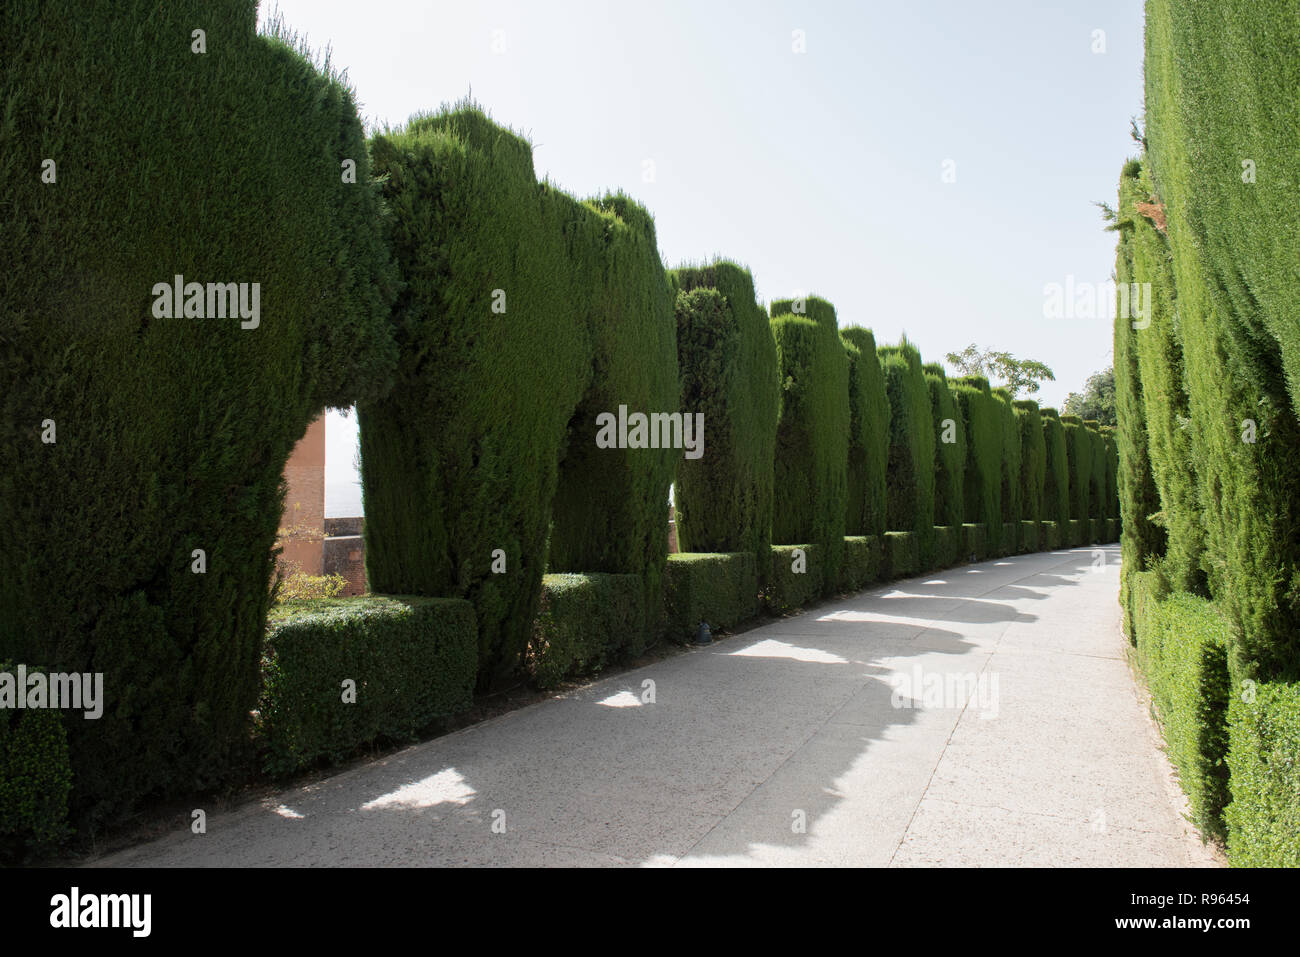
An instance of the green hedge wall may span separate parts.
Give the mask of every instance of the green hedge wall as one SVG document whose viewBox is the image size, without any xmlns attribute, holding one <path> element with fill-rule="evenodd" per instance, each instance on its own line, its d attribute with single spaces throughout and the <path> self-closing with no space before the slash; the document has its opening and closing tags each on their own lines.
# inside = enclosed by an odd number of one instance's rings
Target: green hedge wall
<svg viewBox="0 0 1300 957">
<path fill-rule="evenodd" d="M 119 821 L 143 800 L 221 784 L 245 754 L 283 499 L 281 476 L 294 444 L 325 406 L 344 407 L 387 386 L 395 353 L 387 316 L 396 281 L 352 91 L 328 67 L 318 68 L 278 22 L 258 36 L 253 3 L 128 0 L 110 7 L 54 0 L 0 8 L 0 207 L 8 211 L 0 252 L 0 322 L 0 659 L 42 664 L 59 672 L 102 672 L 108 704 L 102 720 L 69 722 L 74 822 Z M 191 52 L 191 30 L 206 29 L 207 53 Z M 170 308 L 176 275 L 193 288 Z M 55 183 L 41 182 L 44 158 L 54 159 Z M 343 182 L 344 159 L 355 160 L 355 183 Z M 238 313 L 238 284 L 244 284 L 247 319 Z M 204 572 L 193 571 L 196 548 L 204 550 Z"/>
<path fill-rule="evenodd" d="M 464 600 L 370 595 L 363 597 L 290 602 L 275 606 L 269 617 L 263 663 L 263 685 L 258 711 L 257 731 L 265 748 L 263 763 L 268 773 L 290 773 L 325 759 L 334 763 L 377 741 L 411 741 L 438 720 L 465 711 L 471 706 L 476 667 L 477 643 L 473 606 Z M 354 700 L 345 700 L 344 681 L 354 681 Z"/>
<path fill-rule="evenodd" d="M 587 315 L 605 252 L 594 211 L 535 181 L 530 144 L 494 124 L 477 108 L 463 105 L 432 116 L 416 116 L 405 128 L 375 136 L 372 147 L 377 172 L 385 176 L 385 195 L 397 218 L 394 248 L 407 286 L 393 313 L 402 355 L 393 392 L 383 400 L 358 404 L 368 577 L 372 590 L 387 593 L 463 597 L 473 602 L 478 620 L 480 687 L 517 671 L 537 607 L 560 456 L 569 422 L 588 385 L 593 351 Z M 505 572 L 492 571 L 496 550 L 504 553 Z"/>
<path fill-rule="evenodd" d="M 841 332 L 849 358 L 850 436 L 848 467 L 848 506 L 845 532 L 850 536 L 880 536 L 886 529 L 886 473 L 888 461 L 890 408 L 873 334 L 870 330 L 854 327 Z"/>
<path fill-rule="evenodd" d="M 1225 811 L 1230 861 L 1235 866 L 1300 867 L 1300 759 L 1300 683 L 1266 682 L 1252 688 L 1239 686 L 1230 699 L 1228 764 L 1230 769 L 1232 800 Z"/>
<path fill-rule="evenodd" d="M 1094 519 L 1104 519 L 1108 511 L 1108 505 L 1106 487 L 1106 456 L 1105 441 L 1096 420 L 1084 420 L 1089 446 L 1089 458 L 1090 468 L 1088 481 L 1089 489 L 1090 517 Z"/>
<path fill-rule="evenodd" d="M 842 553 L 846 513 L 849 429 L 848 357 L 840 340 L 834 308 L 828 302 L 814 297 L 802 301 L 778 300 L 770 305 L 782 383 L 781 402 L 777 430 L 775 468 L 776 507 L 773 518 L 773 538 L 780 544 L 809 541 L 818 545 L 823 587 L 829 592 L 835 588 Z M 806 309 L 805 315 L 790 312 L 796 305 Z"/>
<path fill-rule="evenodd" d="M 1090 484 L 1092 472 L 1091 456 L 1092 445 L 1082 419 L 1073 415 L 1062 415 L 1060 421 L 1065 434 L 1067 455 L 1067 470 L 1070 494 L 1070 519 L 1086 522 L 1091 514 Z"/>
<path fill-rule="evenodd" d="M 968 556 L 962 552 L 964 542 L 961 524 L 954 525 L 936 526 L 934 530 L 934 559 L 931 567 L 938 568 L 946 568 L 962 562 Z"/>
<path fill-rule="evenodd" d="M 838 590 L 842 592 L 856 592 L 879 580 L 883 561 L 883 546 L 880 536 L 849 536 L 845 538 L 844 553 L 841 565 Z"/>
<path fill-rule="evenodd" d="M 1046 485 L 1046 444 L 1042 417 L 1037 403 L 1032 400 L 1015 400 L 1013 404 L 1017 423 L 1020 447 L 1020 496 L 1022 521 L 1038 522 L 1044 519 L 1044 501 Z"/>
<path fill-rule="evenodd" d="M 1018 524 L 1021 519 L 1021 448 L 1018 423 L 1011 393 L 1004 388 L 990 390 L 997 404 L 1002 433 L 1001 491 L 1002 521 Z M 1014 551 L 1015 541 L 1013 536 L 1006 550 Z"/>
<path fill-rule="evenodd" d="M 923 367 L 929 390 L 935 437 L 935 526 L 961 525 L 965 517 L 964 480 L 967 453 L 965 429 L 961 428 L 960 416 L 941 364 L 927 364 Z M 943 442 L 946 433 L 954 440 Z M 950 429 L 945 428 L 945 422 L 952 424 Z"/>
<path fill-rule="evenodd" d="M 1105 517 L 1109 520 L 1119 520 L 1118 476 L 1119 466 L 1117 441 L 1114 427 L 1102 426 L 1101 431 L 1104 443 L 1105 465 Z"/>
<path fill-rule="evenodd" d="M 916 537 L 915 545 L 919 562 L 927 566 L 931 558 L 935 512 L 935 436 L 930 405 L 930 394 L 919 351 L 904 337 L 898 346 L 878 347 L 891 410 L 889 454 L 887 476 L 887 526 L 892 531 L 911 531 Z"/>
<path fill-rule="evenodd" d="M 1068 454 L 1064 429 L 1055 408 L 1045 407 L 1039 410 L 1044 430 L 1045 470 L 1043 520 L 1053 522 L 1063 529 L 1070 516 L 1070 492 Z M 1061 545 L 1068 544 L 1063 538 Z"/>
<path fill-rule="evenodd" d="M 706 452 L 701 458 L 679 460 L 674 496 L 679 544 L 684 551 L 707 552 L 751 551 L 761 576 L 766 576 L 773 512 L 773 467 L 780 389 L 775 343 L 766 313 L 755 301 L 752 277 L 745 268 L 720 260 L 706 267 L 683 267 L 668 274 L 677 292 L 676 306 L 678 357 L 682 382 L 682 411 L 703 412 L 707 439 Z"/>
<path fill-rule="evenodd" d="M 965 515 L 966 522 L 985 526 L 985 547 L 991 555 L 1001 547 L 1002 427 L 999 409 L 985 379 L 981 377 L 964 377 L 952 380 L 951 387 L 962 418 L 962 425 L 967 437 L 967 456 L 964 479 Z M 980 558 L 985 557 L 986 552 L 980 551 Z"/>
<path fill-rule="evenodd" d="M 772 546 L 768 579 L 763 591 L 765 604 L 771 613 L 784 614 L 807 605 L 828 590 L 825 584 L 824 564 L 819 546 L 813 544 L 804 545 Z M 802 557 L 796 555 L 796 551 L 803 551 Z"/>
<path fill-rule="evenodd" d="M 755 616 L 758 611 L 759 580 L 753 554 L 745 551 L 732 553 L 681 553 L 670 555 L 666 566 L 664 599 L 666 632 L 672 641 L 689 641 L 695 637 L 700 621 L 707 622 L 712 629 L 728 629 Z"/>
<path fill-rule="evenodd" d="M 595 673 L 608 664 L 641 650 L 647 619 L 644 581 L 640 575 L 599 573 L 585 574 L 566 573 L 545 575 L 537 616 L 525 658 L 526 669 L 534 684 L 542 688 L 553 688 L 565 680 Z"/>
<path fill-rule="evenodd" d="M 922 570 L 918 536 L 912 532 L 892 531 L 886 533 L 883 539 L 882 577 L 886 580 L 892 580 L 913 575 Z"/>
<path fill-rule="evenodd" d="M 592 280 L 588 311 L 595 373 L 570 422 L 553 508 L 547 571 L 636 575 L 643 577 L 645 608 L 660 607 L 663 569 L 668 552 L 669 489 L 679 462 L 708 458 L 707 413 L 678 406 L 681 398 L 676 339 L 675 294 L 662 267 L 652 219 L 643 208 L 622 196 L 608 196 L 585 204 L 592 213 L 587 227 L 603 239 L 597 274 Z M 682 414 L 682 432 L 675 432 L 671 424 L 640 442 L 633 422 L 629 422 L 627 448 L 601 447 L 596 440 L 604 423 L 619 418 L 625 406 L 629 415 Z M 698 427 L 700 414 L 705 414 L 704 431 L 691 430 L 700 459 L 685 459 L 686 417 Z M 652 635 L 646 632 L 629 640 L 629 653 L 640 653 Z M 656 432 L 652 417 L 647 432 Z"/>
<path fill-rule="evenodd" d="M 1139 661 L 1146 675 L 1168 746 L 1168 754 L 1178 770 L 1180 783 L 1188 796 L 1196 826 L 1206 835 L 1224 838 L 1222 811 L 1229 799 L 1227 753 L 1230 686 L 1227 667 L 1228 622 L 1211 602 L 1184 593 L 1167 594 L 1168 583 L 1156 586 L 1153 572 L 1139 573 L 1139 595 L 1135 600 Z M 1163 601 L 1158 598 L 1160 588 L 1167 592 Z"/>
</svg>

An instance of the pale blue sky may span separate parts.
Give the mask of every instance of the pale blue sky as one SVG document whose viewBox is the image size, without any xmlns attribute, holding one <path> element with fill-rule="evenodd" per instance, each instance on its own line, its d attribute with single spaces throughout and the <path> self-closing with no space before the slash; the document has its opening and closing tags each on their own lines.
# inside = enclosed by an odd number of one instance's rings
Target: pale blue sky
<svg viewBox="0 0 1300 957">
<path fill-rule="evenodd" d="M 812 291 L 835 303 L 842 326 L 865 325 L 886 343 L 906 332 L 930 362 L 971 342 L 1042 360 L 1058 374 L 1037 398 L 1054 405 L 1112 360 L 1108 319 L 1044 319 L 1044 285 L 1105 281 L 1113 272 L 1114 235 L 1105 232 L 1093 200 L 1113 201 L 1121 163 L 1134 152 L 1127 123 L 1142 107 L 1142 3 L 1138 0 L 1045 3 L 1026 0 L 873 2 L 442 2 L 278 0 L 283 18 L 315 47 L 331 46 L 334 64 L 346 69 L 368 121 L 394 124 L 470 93 L 498 121 L 531 137 L 537 172 L 579 197 L 622 188 L 653 212 L 666 266 L 722 255 L 750 266 L 763 300 Z M 327 515 L 359 512 L 359 496 L 351 489 L 355 420 L 332 419 L 328 431 Z M 792 51 L 794 30 L 804 31 L 806 53 Z M 946 159 L 955 162 L 955 183 L 941 179 Z M 646 160 L 654 161 L 653 182 L 645 181 Z M 1093 51 L 1103 29 L 1105 52 Z"/>
</svg>

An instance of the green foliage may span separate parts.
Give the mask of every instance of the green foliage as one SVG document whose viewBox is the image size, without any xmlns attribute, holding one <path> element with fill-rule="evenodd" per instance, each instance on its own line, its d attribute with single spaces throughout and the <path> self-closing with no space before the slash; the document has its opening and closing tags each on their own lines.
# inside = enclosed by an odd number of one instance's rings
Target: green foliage
<svg viewBox="0 0 1300 957">
<path fill-rule="evenodd" d="M 987 526 L 982 523 L 964 523 L 962 527 L 963 537 L 963 557 L 973 556 L 972 561 L 981 561 L 988 557 L 990 553 L 988 542 Z"/>
<path fill-rule="evenodd" d="M 918 536 L 913 532 L 890 531 L 883 538 L 882 580 L 891 580 L 906 577 L 922 570 Z"/>
<path fill-rule="evenodd" d="M 1066 414 L 1075 415 L 1083 419 L 1096 419 L 1101 425 L 1116 425 L 1116 381 L 1113 367 L 1109 367 L 1089 377 L 1082 393 L 1069 392 L 1061 408 Z M 1151 228 L 1149 221 L 1144 221 Z"/>
<path fill-rule="evenodd" d="M 997 404 L 1002 436 L 1001 471 L 1001 490 L 1002 522 L 1018 524 L 1022 515 L 1021 486 L 1021 447 L 1019 427 L 1011 395 L 1006 389 L 996 389 L 991 391 Z M 1014 531 L 1009 542 L 1004 540 L 1003 545 L 1008 552 L 1015 551 L 1016 537 Z"/>
<path fill-rule="evenodd" d="M 826 591 L 823 556 L 819 547 L 813 543 L 804 545 L 772 546 L 769 577 L 764 588 L 764 601 L 769 610 L 776 614 L 784 614 L 797 609 L 817 599 Z M 804 552 L 801 558 L 796 551 Z"/>
<path fill-rule="evenodd" d="M 609 196 L 586 204 L 592 213 L 585 227 L 602 239 L 596 273 L 587 288 L 594 372 L 589 386 L 571 419 L 554 504 L 547 571 L 640 575 L 644 581 L 644 608 L 659 608 L 667 546 L 669 488 L 679 461 L 693 461 L 684 458 L 685 415 L 698 425 L 700 409 L 684 408 L 681 434 L 660 427 L 658 437 L 647 435 L 651 447 L 636 448 L 635 426 L 629 426 L 628 448 L 601 448 L 596 441 L 603 415 L 614 421 L 625 405 L 629 414 L 673 414 L 680 400 L 673 289 L 662 268 L 652 219 L 644 209 L 622 196 Z M 630 653 L 642 651 L 651 636 L 645 631 L 631 638 Z M 709 454 L 706 412 L 703 432 L 696 427 L 692 437 Z M 656 419 L 651 418 L 648 431 L 654 432 Z"/>
<path fill-rule="evenodd" d="M 294 444 L 321 410 L 384 390 L 396 354 L 387 316 L 396 280 L 353 94 L 326 66 L 319 69 L 280 25 L 259 37 L 254 3 L 126 0 L 110 7 L 57 0 L 41 4 L 5 3 L 0 12 L 0 206 L 6 211 L 0 293 L 0 659 L 40 662 L 56 672 L 102 672 L 109 706 L 102 720 L 67 723 L 75 786 L 71 814 L 79 825 L 121 819 L 146 799 L 221 784 L 246 750 L 283 498 L 281 476 Z M 197 306 L 231 306 L 217 284 L 244 284 L 249 312 L 256 282 L 258 318 L 197 318 Z M 162 294 L 178 275 L 204 289 L 163 319 Z M 207 30 L 207 53 L 190 52 L 195 25 Z M 41 182 L 41 158 L 55 158 L 56 183 Z M 191 572 L 194 548 L 207 553 L 204 574 Z M 356 183 L 342 182 L 343 159 L 356 162 Z M 56 424 L 56 442 L 40 441 L 46 419 Z"/>
<path fill-rule="evenodd" d="M 997 552 L 1001 546 L 1002 512 L 1002 474 L 1003 436 L 1000 410 L 985 378 L 974 376 L 952 380 L 950 384 L 967 438 L 967 456 L 963 482 L 965 503 L 964 516 L 967 522 L 985 526 L 983 547 L 991 553 Z M 983 558 L 985 553 L 982 549 L 979 553 Z"/>
<path fill-rule="evenodd" d="M 16 711 L 4 707 L 0 712 L 0 865 L 15 867 L 52 850 L 72 833 L 67 823 L 69 801 L 73 780 L 63 713 L 53 709 Z M 16 663 L 0 661 L 0 672 L 15 674 Z M 28 667 L 27 674 L 45 670 Z"/>
<path fill-rule="evenodd" d="M 773 516 L 773 538 L 780 543 L 811 542 L 818 545 L 823 587 L 829 592 L 835 588 L 842 553 L 847 506 L 847 472 L 849 437 L 849 360 L 839 336 L 834 308 L 826 301 L 813 297 L 800 302 L 777 300 L 770 305 L 782 387 L 776 442 L 775 477 L 776 500 L 780 503 Z M 795 315 L 791 311 L 797 304 L 806 308 L 806 315 Z"/>
<path fill-rule="evenodd" d="M 887 526 L 892 531 L 911 531 L 916 537 L 915 547 L 920 564 L 928 565 L 931 557 L 935 519 L 935 435 L 930 404 L 930 393 L 919 351 L 904 337 L 898 346 L 878 348 L 891 410 L 888 466 Z"/>
<path fill-rule="evenodd" d="M 1251 690 L 1241 689 L 1232 695 L 1229 707 L 1229 733 L 1228 764 L 1230 769 L 1232 800 L 1225 811 L 1229 858 L 1234 866 L 1300 868 L 1300 743 L 1300 683 L 1261 683 Z"/>
<path fill-rule="evenodd" d="M 699 552 L 752 551 L 761 576 L 767 573 L 773 510 L 773 466 L 780 391 L 775 342 L 766 312 L 756 303 L 751 275 L 731 262 L 719 261 L 704 267 L 685 267 L 668 273 L 676 290 L 677 344 L 682 383 L 682 410 L 704 413 L 707 441 L 704 457 L 679 461 L 674 495 L 679 541 L 682 549 Z"/>
<path fill-rule="evenodd" d="M 1039 523 L 1040 535 L 1040 550 L 1053 550 L 1061 547 L 1061 540 L 1062 532 L 1059 524 L 1052 521 L 1043 521 Z"/>
<path fill-rule="evenodd" d="M 1044 429 L 1045 473 L 1043 511 L 1043 520 L 1054 522 L 1061 527 L 1060 532 L 1064 537 L 1064 523 L 1068 521 L 1070 512 L 1070 493 L 1068 456 L 1065 433 L 1056 410 L 1048 406 L 1039 410 Z"/>
<path fill-rule="evenodd" d="M 1139 573 L 1134 586 L 1142 592 L 1135 602 L 1138 659 L 1147 678 L 1170 754 L 1193 811 L 1193 821 L 1205 836 L 1224 837 L 1222 812 L 1229 799 L 1227 753 L 1230 686 L 1227 666 L 1228 622 L 1211 602 L 1177 591 L 1158 601 L 1152 572 Z"/>
<path fill-rule="evenodd" d="M 1032 400 L 1015 400 L 1014 405 L 1020 448 L 1020 509 L 1022 521 L 1038 522 L 1044 518 L 1044 500 L 1046 485 L 1046 443 L 1042 417 L 1037 403 Z"/>
<path fill-rule="evenodd" d="M 1091 514 L 1092 445 L 1087 429 L 1077 416 L 1063 415 L 1060 420 L 1065 435 L 1067 456 L 1070 497 L 1070 519 L 1086 522 Z"/>
<path fill-rule="evenodd" d="M 928 363 L 924 368 L 934 425 L 935 447 L 935 505 L 934 520 L 937 526 L 961 525 L 965 511 L 964 482 L 967 455 L 966 444 L 966 430 L 960 427 L 960 417 L 942 366 Z M 946 433 L 952 438 L 951 442 L 943 441 Z"/>
<path fill-rule="evenodd" d="M 866 329 L 854 327 L 841 332 L 849 358 L 850 434 L 848 469 L 848 508 L 845 531 L 851 536 L 879 536 L 885 531 L 887 512 L 886 470 L 888 465 L 890 408 L 873 333 Z"/>
<path fill-rule="evenodd" d="M 1293 464 L 1300 437 L 1295 403 L 1300 380 L 1300 275 L 1295 268 L 1300 249 L 1296 205 L 1288 199 L 1297 168 L 1297 128 L 1290 105 L 1294 101 L 1298 9 L 1278 0 L 1256 3 L 1228 0 L 1213 7 L 1153 0 L 1148 4 L 1146 94 L 1151 181 L 1166 214 L 1191 435 L 1189 469 L 1195 469 L 1205 548 L 1199 559 L 1211 593 L 1234 624 L 1231 658 L 1234 677 L 1290 681 L 1300 675 L 1300 476 Z"/>
<path fill-rule="evenodd" d="M 595 573 L 591 574 L 549 574 L 544 577 L 539 610 L 525 659 L 526 668 L 534 684 L 541 688 L 553 688 L 566 679 L 594 674 L 608 664 L 639 652 L 644 644 L 640 637 L 646 629 L 646 611 L 644 586 L 640 575 Z"/>
<path fill-rule="evenodd" d="M 1017 359 L 1009 353 L 990 350 L 981 350 L 974 342 L 960 352 L 946 353 L 946 360 L 954 365 L 963 376 L 994 377 L 1004 380 L 1006 388 L 1014 399 L 1023 391 L 1032 394 L 1039 391 L 1041 381 L 1054 381 L 1054 375 L 1051 369 L 1042 362 L 1029 359 Z"/>
<path fill-rule="evenodd" d="M 361 597 L 286 603 L 275 607 L 269 617 L 263 664 L 263 683 L 256 728 L 265 747 L 264 768 L 274 774 L 290 773 L 322 761 L 337 762 L 378 741 L 410 742 L 440 719 L 465 711 L 472 702 L 477 646 L 473 608 L 466 600 L 369 595 Z M 345 701 L 345 681 L 355 682 L 355 701 Z"/>
<path fill-rule="evenodd" d="M 1017 544 L 1019 553 L 1031 553 L 1041 549 L 1041 535 L 1039 523 L 1035 521 L 1022 520 L 1019 524 Z"/>
<path fill-rule="evenodd" d="M 879 580 L 883 559 L 883 548 L 880 536 L 871 536 L 850 536 L 845 538 L 844 553 L 841 565 L 838 589 L 842 592 L 856 592 Z"/>
<path fill-rule="evenodd" d="M 713 630 L 730 628 L 755 616 L 758 610 L 759 581 L 753 553 L 746 551 L 731 553 L 681 553 L 670 555 L 666 566 L 664 596 L 665 626 L 670 640 L 685 641 L 695 638 L 700 621 L 707 622 Z"/>
<path fill-rule="evenodd" d="M 943 526 L 936 526 L 934 530 L 934 559 L 931 567 L 938 568 L 946 568 L 964 561 L 969 553 L 963 554 L 964 537 L 961 523 Z"/>
</svg>

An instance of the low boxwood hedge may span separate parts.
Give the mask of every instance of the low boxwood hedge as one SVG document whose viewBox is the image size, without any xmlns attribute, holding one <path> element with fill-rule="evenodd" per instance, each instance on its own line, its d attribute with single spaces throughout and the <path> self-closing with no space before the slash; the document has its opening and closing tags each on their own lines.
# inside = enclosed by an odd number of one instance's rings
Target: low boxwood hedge
<svg viewBox="0 0 1300 957">
<path fill-rule="evenodd" d="M 853 592 L 858 591 L 879 580 L 883 558 L 882 545 L 879 536 L 849 536 L 845 538 L 843 554 L 840 567 L 839 588 L 840 592 Z"/>
<path fill-rule="evenodd" d="M 884 535 L 882 578 L 889 581 L 918 573 L 920 569 L 919 540 L 914 532 L 891 531 Z"/>
<path fill-rule="evenodd" d="M 541 600 L 525 658 L 527 671 L 533 683 L 542 688 L 551 688 L 568 679 L 594 673 L 609 663 L 640 649 L 646 614 L 644 593 L 639 575 L 601 573 L 544 575 Z"/>
<path fill-rule="evenodd" d="M 962 526 L 934 526 L 934 568 L 945 568 L 964 561 L 968 556 L 963 554 L 963 541 Z"/>
<path fill-rule="evenodd" d="M 472 604 L 458 599 L 368 595 L 360 597 L 285 603 L 270 610 L 262 663 L 263 681 L 256 726 L 264 748 L 264 768 L 278 775 L 304 768 L 320 760 L 339 761 L 374 742 L 412 740 L 438 720 L 465 710 L 471 705 L 477 661 L 477 632 Z M 347 702 L 344 685 L 354 681 L 355 701 Z"/>
<path fill-rule="evenodd" d="M 1060 536 L 1061 529 L 1058 523 L 1053 521 L 1043 521 L 1039 523 L 1040 529 L 1040 550 L 1055 550 L 1061 546 Z"/>
<path fill-rule="evenodd" d="M 822 594 L 824 575 L 819 550 L 815 545 L 771 546 L 772 559 L 771 574 L 765 593 L 765 602 L 769 610 L 777 614 L 783 614 L 802 607 Z M 796 564 L 795 549 L 802 549 L 803 555 L 801 566 Z M 803 571 L 795 571 L 795 567 L 802 567 Z"/>
<path fill-rule="evenodd" d="M 1234 689 L 1229 706 L 1229 743 L 1227 760 L 1231 773 L 1231 800 L 1225 812 L 1230 862 L 1235 866 L 1298 867 L 1300 863 L 1300 683 L 1277 682 L 1248 685 Z"/>
<path fill-rule="evenodd" d="M 981 561 L 989 557 L 986 526 L 982 523 L 965 523 L 962 527 L 962 553 L 964 560 Z"/>
<path fill-rule="evenodd" d="M 729 628 L 755 616 L 758 611 L 758 577 L 753 552 L 729 553 L 682 553 L 669 555 L 665 571 L 664 618 L 664 633 L 672 641 L 686 641 L 695 637 L 700 621 L 707 622 L 711 629 Z"/>
<path fill-rule="evenodd" d="M 1024 520 L 1020 521 L 1019 553 L 1026 553 L 1034 552 L 1040 549 L 1041 535 L 1039 525 L 1037 521 Z"/>
</svg>

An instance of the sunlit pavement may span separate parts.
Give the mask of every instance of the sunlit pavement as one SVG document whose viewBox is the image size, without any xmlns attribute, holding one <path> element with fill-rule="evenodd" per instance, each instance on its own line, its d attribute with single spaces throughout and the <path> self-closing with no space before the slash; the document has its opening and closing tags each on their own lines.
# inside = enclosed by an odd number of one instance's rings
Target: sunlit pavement
<svg viewBox="0 0 1300 957">
<path fill-rule="evenodd" d="M 1117 600 L 1119 549 L 1111 546 L 1012 557 L 891 583 L 511 713 L 208 820 L 206 835 L 188 830 L 97 861 L 110 866 L 584 865 L 1181 866 L 1218 863 L 1182 816 L 1181 798 L 1128 665 Z"/>
</svg>

